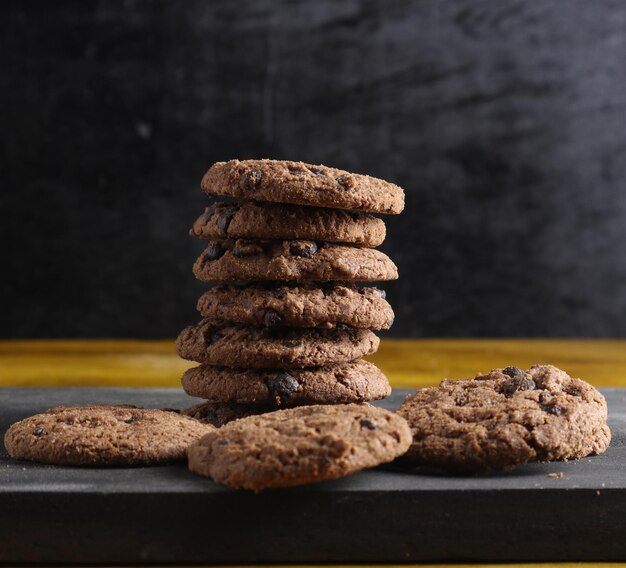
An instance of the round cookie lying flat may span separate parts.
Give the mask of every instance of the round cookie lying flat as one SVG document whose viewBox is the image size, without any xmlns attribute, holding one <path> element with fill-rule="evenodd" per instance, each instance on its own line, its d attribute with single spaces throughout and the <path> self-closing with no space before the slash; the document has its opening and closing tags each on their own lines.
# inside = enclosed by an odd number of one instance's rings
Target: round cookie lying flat
<svg viewBox="0 0 626 568">
<path fill-rule="evenodd" d="M 195 276 L 200 280 L 209 282 L 214 281 L 334 281 L 338 280 L 357 281 L 376 281 L 397 279 L 398 275 L 397 268 L 390 258 L 378 250 L 351 246 L 329 244 L 312 241 L 270 241 L 238 239 L 236 240 L 217 240 L 209 241 L 207 248 L 194 263 L 193 270 Z"/>
<path fill-rule="evenodd" d="M 344 325 L 362 329 L 388 329 L 393 322 L 394 314 L 390 304 L 386 301 L 384 292 L 374 287 L 358 287 L 341 284 L 330 284 L 320 285 L 304 283 L 296 286 L 255 284 L 246 286 L 223 285 L 215 286 L 201 296 L 197 306 L 199 312 L 207 319 L 247 325 L 316 328 L 333 328 Z"/>
<path fill-rule="evenodd" d="M 379 218 L 363 213 L 338 210 L 248 201 L 230 202 L 217 201 L 210 206 L 194 223 L 190 232 L 191 236 L 210 239 L 231 238 L 296 240 L 306 239 L 355 244 L 370 247 L 376 247 L 384 241 L 386 230 L 384 222 Z"/>
<path fill-rule="evenodd" d="M 365 175 L 355 174 L 321 165 L 313 165 L 300 162 L 283 161 L 262 159 L 263 160 L 235 160 L 215 163 L 205 174 L 201 183 L 202 190 L 211 195 L 223 195 L 270 202 L 295 204 L 340 209 L 351 209 L 371 212 L 397 214 L 404 209 L 404 191 L 399 186 L 380 179 Z"/>
<path fill-rule="evenodd" d="M 275 410 L 275 407 L 263 406 L 253 406 L 246 404 L 242 404 L 223 402 L 205 402 L 179 411 L 184 415 L 219 428 L 228 422 L 249 416 L 261 414 Z"/>
<path fill-rule="evenodd" d="M 508 468 L 525 462 L 575 459 L 606 450 L 610 441 L 610 432 L 606 423 L 607 407 L 604 398 L 594 387 L 579 379 L 573 378 L 552 365 L 536 365 L 525 372 L 517 367 L 493 370 L 488 375 L 479 375 L 474 379 L 444 380 L 439 387 L 418 389 L 416 394 L 408 396 L 397 412 L 410 423 L 414 441 L 406 455 L 407 460 L 466 472 Z"/>
<path fill-rule="evenodd" d="M 351 404 L 332 406 L 305 406 L 253 416 L 234 421 L 207 435 L 188 449 L 188 461 L 190 470 L 231 488 L 256 490 L 299 485 L 342 477 L 370 467 L 391 461 L 404 453 L 411 443 L 411 435 L 406 421 L 396 414 L 368 405 Z"/>
<path fill-rule="evenodd" d="M 183 388 L 187 394 L 216 402 L 231 402 L 252 405 L 264 405 L 278 407 L 285 407 L 309 404 L 337 404 L 363 402 L 384 398 L 391 393 L 391 388 L 385 376 L 374 364 L 361 360 L 335 366 L 309 369 L 271 370 L 235 369 L 203 365 L 186 370 L 182 378 Z"/>
<path fill-rule="evenodd" d="M 59 465 L 99 466 L 119 466 L 144 465 L 185 459 L 187 447 L 213 428 L 173 412 L 143 409 L 127 406 L 91 405 L 82 407 L 57 407 L 43 413 L 29 417 L 12 425 L 5 434 L 4 441 L 8 453 L 12 458 Z"/>
<path fill-rule="evenodd" d="M 207 320 L 202 320 L 198 325 L 185 328 L 178 337 L 176 344 L 178 354 L 185 359 L 218 366 L 242 368 L 298 368 L 320 366 L 351 361 L 375 352 L 379 344 L 379 339 L 370 330 L 344 329 L 327 330 L 228 326 Z"/>
</svg>

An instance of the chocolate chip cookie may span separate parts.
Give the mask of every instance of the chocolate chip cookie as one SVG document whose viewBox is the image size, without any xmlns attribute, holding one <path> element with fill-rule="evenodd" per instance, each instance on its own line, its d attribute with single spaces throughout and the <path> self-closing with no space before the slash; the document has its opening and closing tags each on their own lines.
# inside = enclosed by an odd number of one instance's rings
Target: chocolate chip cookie
<svg viewBox="0 0 626 568">
<path fill-rule="evenodd" d="M 308 404 L 338 404 L 369 401 L 387 397 L 391 392 L 391 388 L 385 376 L 374 364 L 361 360 L 329 367 L 284 370 L 238 369 L 203 365 L 187 370 L 182 377 L 183 388 L 187 394 L 216 402 L 231 402 L 252 405 L 264 405 L 278 407 L 298 406 Z"/>
<path fill-rule="evenodd" d="M 348 243 L 375 248 L 384 241 L 386 231 L 384 222 L 379 218 L 363 213 L 329 209 L 248 201 L 225 202 L 218 201 L 209 206 L 196 221 L 190 231 L 191 236 L 210 239 L 231 238 L 296 240 L 318 240 L 330 242 Z"/>
<path fill-rule="evenodd" d="M 411 443 L 410 430 L 405 420 L 393 413 L 367 405 L 350 404 L 333 406 L 305 406 L 253 416 L 234 421 L 208 434 L 188 449 L 188 461 L 190 470 L 231 488 L 256 490 L 299 485 L 342 477 L 392 460 L 404 453 Z"/>
<path fill-rule="evenodd" d="M 7 452 L 12 458 L 59 465 L 110 466 L 144 465 L 185 459 L 187 446 L 214 428 L 173 412 L 137 408 L 129 406 L 91 405 L 82 407 L 57 407 L 43 413 L 29 417 L 12 425 L 5 434 L 4 441 Z"/>
<path fill-rule="evenodd" d="M 209 424 L 216 427 L 220 427 L 229 422 L 249 416 L 256 415 L 276 410 L 274 406 L 251 405 L 223 402 L 207 402 L 198 404 L 180 411 L 183 415 L 188 416 L 206 424 Z"/>
<path fill-rule="evenodd" d="M 216 281 L 364 281 L 395 280 L 398 276 L 397 267 L 386 255 L 378 250 L 310 241 L 269 241 L 240 239 L 234 240 L 210 240 L 207 247 L 196 261 L 193 268 L 194 275 L 200 280 L 209 282 Z"/>
<path fill-rule="evenodd" d="M 273 327 L 277 326 L 315 328 L 332 328 L 346 326 L 364 329 L 388 329 L 393 322 L 394 314 L 390 304 L 386 301 L 384 292 L 374 287 L 359 287 L 338 283 L 315 284 L 311 283 L 302 283 L 295 286 L 271 284 L 254 284 L 246 286 L 224 285 L 215 286 L 200 297 L 197 306 L 199 312 L 208 319 L 250 325 Z"/>
<path fill-rule="evenodd" d="M 605 451 L 610 441 L 610 432 L 606 423 L 607 407 L 604 398 L 593 386 L 550 365 L 536 365 L 525 371 L 516 367 L 496 369 L 485 375 L 479 375 L 474 379 L 446 380 L 438 387 L 418 389 L 417 394 L 408 396 L 397 412 L 409 422 L 414 441 L 406 455 L 407 460 L 468 472 L 508 468 L 525 462 L 575 459 Z"/>
<path fill-rule="evenodd" d="M 379 339 L 370 330 L 344 329 L 336 329 L 328 330 L 227 326 L 204 319 L 200 324 L 188 327 L 181 332 L 176 343 L 178 353 L 182 358 L 212 365 L 241 368 L 298 368 L 318 366 L 347 362 L 375 352 L 379 344 Z"/>
<path fill-rule="evenodd" d="M 404 207 L 404 191 L 398 186 L 383 180 L 365 175 L 355 174 L 321 165 L 314 165 L 298 162 L 271 160 L 230 160 L 232 161 L 215 163 L 204 176 L 201 183 L 202 190 L 211 195 L 224 195 L 256 200 L 340 209 L 349 209 L 381 213 L 400 213 Z"/>
</svg>

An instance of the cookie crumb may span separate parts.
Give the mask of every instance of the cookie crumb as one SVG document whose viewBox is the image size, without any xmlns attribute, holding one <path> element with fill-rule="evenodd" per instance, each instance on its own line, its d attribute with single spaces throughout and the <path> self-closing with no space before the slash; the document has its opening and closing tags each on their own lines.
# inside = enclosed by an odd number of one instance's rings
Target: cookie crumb
<svg viewBox="0 0 626 568">
<path fill-rule="evenodd" d="M 562 478 L 564 477 L 564 473 L 562 472 L 552 472 L 554 473 L 549 473 L 547 476 L 550 478 Z"/>
</svg>

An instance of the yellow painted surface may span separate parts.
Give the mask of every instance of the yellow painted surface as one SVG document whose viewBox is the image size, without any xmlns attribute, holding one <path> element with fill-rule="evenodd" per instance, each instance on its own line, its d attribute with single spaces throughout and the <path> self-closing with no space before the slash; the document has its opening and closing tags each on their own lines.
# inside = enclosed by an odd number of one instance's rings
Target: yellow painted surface
<svg viewBox="0 0 626 568">
<path fill-rule="evenodd" d="M 445 378 L 456 378 L 472 376 L 477 372 L 513 364 L 525 368 L 535 363 L 551 363 L 598 386 L 626 386 L 626 340 L 430 340 L 396 340 L 386 339 L 381 342 L 380 351 L 368 358 L 382 368 L 394 387 L 412 387 L 432 385 Z M 39 340 L 35 341 L 0 341 L 0 386 L 179 386 L 180 375 L 192 364 L 178 358 L 172 340 L 148 341 L 126 340 L 70 340 L 54 341 Z"/>
</svg>

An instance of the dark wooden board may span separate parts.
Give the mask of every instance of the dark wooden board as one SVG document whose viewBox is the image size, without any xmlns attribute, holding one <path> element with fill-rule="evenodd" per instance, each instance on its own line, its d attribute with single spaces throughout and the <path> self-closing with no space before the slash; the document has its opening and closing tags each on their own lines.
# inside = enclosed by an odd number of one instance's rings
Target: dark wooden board
<svg viewBox="0 0 626 568">
<path fill-rule="evenodd" d="M 626 389 L 606 389 L 614 441 L 604 455 L 569 463 L 531 464 L 506 473 L 461 478 L 426 469 L 407 471 L 391 465 L 340 480 L 258 494 L 230 491 L 189 473 L 183 465 L 142 468 L 100 469 L 53 467 L 9 460 L 4 451 L 0 455 L 0 562 L 127 563 L 293 562 L 544 561 L 626 561 Z M 32 389 L 0 388 L 0 432 L 13 421 L 60 403 L 122 402 L 154 407 L 184 407 L 191 401 L 178 389 Z M 398 404 L 407 391 L 397 391 L 381 405 L 392 408 Z M 563 478 L 547 477 L 552 472 L 563 472 Z"/>
</svg>

